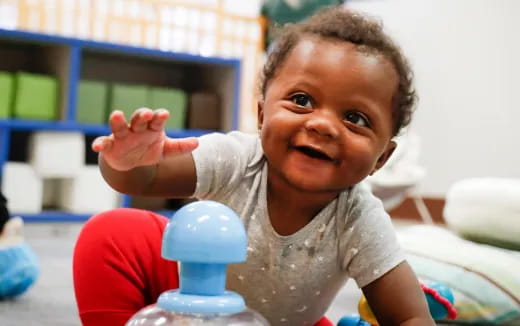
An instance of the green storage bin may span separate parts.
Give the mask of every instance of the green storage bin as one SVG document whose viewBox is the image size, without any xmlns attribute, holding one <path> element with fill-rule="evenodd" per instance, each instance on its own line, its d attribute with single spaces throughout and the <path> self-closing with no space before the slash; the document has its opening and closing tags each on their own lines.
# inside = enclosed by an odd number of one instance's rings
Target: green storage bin
<svg viewBox="0 0 520 326">
<path fill-rule="evenodd" d="M 170 117 L 166 123 L 166 129 L 183 129 L 185 128 L 187 105 L 187 97 L 185 92 L 179 89 L 167 88 L 150 88 L 150 105 L 152 109 L 157 109 L 161 108 L 168 109 L 170 113 Z"/>
<path fill-rule="evenodd" d="M 58 82 L 56 78 L 50 76 L 21 72 L 15 73 L 15 97 L 13 111 L 13 116 L 19 118 L 26 119 L 49 120 L 53 120 L 57 118 L 58 94 Z"/>
<path fill-rule="evenodd" d="M 11 106 L 13 98 L 14 84 L 14 78 L 12 74 L 5 72 L 0 72 L 0 119 L 5 119 L 10 117 L 11 111 Z"/>
<path fill-rule="evenodd" d="M 82 80 L 79 84 L 78 91 L 78 98 L 76 114 L 76 120 L 81 123 L 98 124 L 105 124 L 107 120 L 108 86 L 108 84 L 103 82 Z"/>
<path fill-rule="evenodd" d="M 114 110 L 119 110 L 124 112 L 126 119 L 129 121 L 132 114 L 136 110 L 143 107 L 149 107 L 149 91 L 148 87 L 140 85 L 135 85 L 113 84 L 111 90 L 109 108 L 107 116 Z"/>
</svg>

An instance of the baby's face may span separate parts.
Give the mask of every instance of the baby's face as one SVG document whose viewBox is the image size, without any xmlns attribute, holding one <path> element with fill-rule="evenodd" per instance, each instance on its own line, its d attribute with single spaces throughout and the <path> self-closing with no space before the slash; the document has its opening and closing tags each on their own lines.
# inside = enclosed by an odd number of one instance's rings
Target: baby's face
<svg viewBox="0 0 520 326">
<path fill-rule="evenodd" d="M 289 54 L 275 76 L 270 82 L 259 110 L 259 125 L 261 129 L 262 145 L 269 163 L 271 177 L 276 177 L 301 190 L 323 192 L 338 192 L 357 183 L 384 164 L 396 146 L 392 139 L 392 100 L 397 88 L 397 75 L 392 65 L 384 58 L 378 55 L 359 52 L 352 43 L 308 38 L 299 42 Z"/>
</svg>

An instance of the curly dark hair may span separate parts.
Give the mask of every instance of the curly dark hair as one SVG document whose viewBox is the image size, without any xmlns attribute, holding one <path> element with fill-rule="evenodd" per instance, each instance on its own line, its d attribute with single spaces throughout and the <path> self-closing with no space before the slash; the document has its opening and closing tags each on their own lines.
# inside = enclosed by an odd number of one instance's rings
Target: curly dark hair
<svg viewBox="0 0 520 326">
<path fill-rule="evenodd" d="M 332 6 L 324 9 L 308 19 L 299 23 L 284 26 L 277 37 L 272 50 L 268 53 L 267 60 L 263 68 L 260 84 L 261 95 L 264 96 L 269 83 L 280 69 L 288 55 L 298 42 L 306 37 L 313 36 L 348 42 L 356 45 L 359 51 L 380 55 L 393 64 L 399 79 L 397 90 L 393 100 L 394 104 L 392 117 L 394 125 L 393 132 L 394 136 L 398 134 L 402 128 L 409 124 L 414 110 L 414 105 L 417 99 L 416 92 L 413 86 L 413 73 L 407 60 L 401 52 L 400 47 L 385 33 L 381 22 L 366 15 L 353 11 L 342 6 Z"/>
</svg>

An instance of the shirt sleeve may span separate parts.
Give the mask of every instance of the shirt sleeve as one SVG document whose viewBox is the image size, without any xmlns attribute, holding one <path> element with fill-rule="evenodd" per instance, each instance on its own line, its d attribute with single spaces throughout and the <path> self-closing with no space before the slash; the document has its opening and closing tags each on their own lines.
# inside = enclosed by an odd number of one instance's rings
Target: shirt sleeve
<svg viewBox="0 0 520 326">
<path fill-rule="evenodd" d="M 259 138 L 255 135 L 235 131 L 227 134 L 217 133 L 213 133 L 199 137 L 199 146 L 193 152 L 197 178 L 196 188 L 193 196 L 199 199 L 219 200 L 223 198 L 233 191 L 238 185 L 246 174 L 248 168 L 254 160 L 263 155 L 262 152 Z"/>
<path fill-rule="evenodd" d="M 353 203 L 349 212 L 349 219 L 350 221 L 348 246 L 344 258 L 344 266 L 360 288 L 365 286 L 376 280 L 405 260 L 405 255 L 399 244 L 395 231 L 390 218 L 384 209 L 380 200 L 372 195 L 367 186 L 361 184 L 353 187 Z"/>
</svg>

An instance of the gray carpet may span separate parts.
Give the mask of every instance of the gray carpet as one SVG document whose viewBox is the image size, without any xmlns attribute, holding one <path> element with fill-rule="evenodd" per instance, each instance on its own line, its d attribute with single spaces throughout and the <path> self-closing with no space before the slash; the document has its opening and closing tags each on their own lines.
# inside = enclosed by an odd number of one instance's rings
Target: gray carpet
<svg viewBox="0 0 520 326">
<path fill-rule="evenodd" d="M 36 284 L 27 292 L 15 300 L 7 301 L 0 301 L 0 326 L 75 326 L 81 324 L 78 317 L 73 291 L 71 267 L 71 259 L 75 240 L 82 226 L 80 223 L 31 223 L 25 225 L 26 240 L 32 247 L 38 256 L 41 267 L 41 274 Z M 350 282 L 340 293 L 327 315 L 335 322 L 344 315 L 355 311 L 359 293 L 354 282 Z"/>
</svg>

